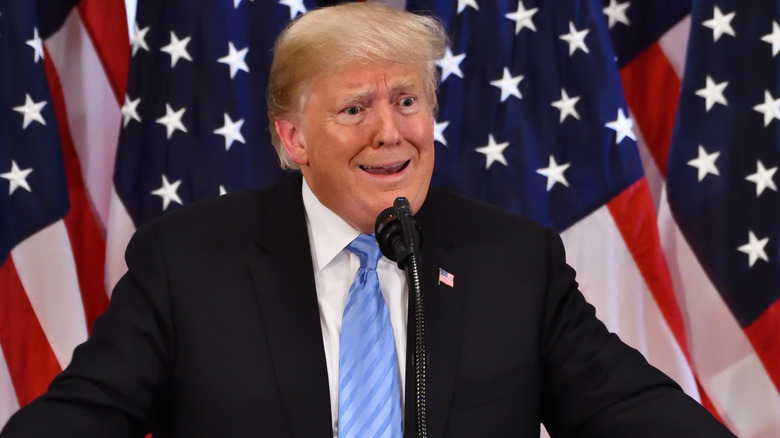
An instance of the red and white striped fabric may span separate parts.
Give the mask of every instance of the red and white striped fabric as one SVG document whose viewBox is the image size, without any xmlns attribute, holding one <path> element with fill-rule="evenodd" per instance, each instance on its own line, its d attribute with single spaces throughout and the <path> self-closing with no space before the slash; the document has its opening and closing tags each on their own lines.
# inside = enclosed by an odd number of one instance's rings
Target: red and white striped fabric
<svg viewBox="0 0 780 438">
<path fill-rule="evenodd" d="M 110 219 L 113 168 L 129 61 L 127 22 L 123 0 L 83 0 L 69 15 L 63 27 L 45 42 L 45 67 L 60 130 L 71 209 L 66 216 L 17 245 L 0 269 L 0 283 L 4 288 L 0 305 L 0 317 L 11 324 L 0 336 L 0 428 L 14 411 L 44 392 L 52 378 L 69 363 L 73 349 L 87 338 L 93 321 L 108 305 L 104 269 L 106 249 L 106 231 L 112 222 L 128 225 L 127 221 Z"/>
<path fill-rule="evenodd" d="M 673 217 L 666 195 L 665 186 L 666 168 L 684 69 L 687 43 L 691 25 L 690 15 L 620 71 L 627 101 L 639 131 L 638 141 L 652 195 L 658 214 L 658 226 L 663 250 L 670 269 L 671 279 L 681 311 L 693 369 L 701 390 L 702 402 L 738 435 L 745 438 L 766 438 L 780 436 L 780 396 L 777 389 L 750 341 L 704 271 Z"/>
</svg>

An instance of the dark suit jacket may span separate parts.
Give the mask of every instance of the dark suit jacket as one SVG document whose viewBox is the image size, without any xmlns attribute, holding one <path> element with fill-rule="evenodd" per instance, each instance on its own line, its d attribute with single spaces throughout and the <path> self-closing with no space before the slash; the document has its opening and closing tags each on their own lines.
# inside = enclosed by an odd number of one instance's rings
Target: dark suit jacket
<svg viewBox="0 0 780 438">
<path fill-rule="evenodd" d="M 195 204 L 139 229 L 127 250 L 128 274 L 117 284 L 109 310 L 97 320 L 91 338 L 76 350 L 71 365 L 54 381 L 48 393 L 14 416 L 1 437 L 141 437 L 150 430 L 163 437 L 331 437 L 329 387 L 299 177 L 267 190 L 246 191 Z M 422 229 L 421 270 L 424 282 L 428 359 L 429 437 L 538 437 L 540 420 L 555 437 L 718 437 L 731 435 L 662 373 L 648 365 L 642 356 L 608 332 L 578 291 L 573 270 L 565 264 L 562 245 L 556 232 L 494 208 L 434 188 L 416 217 Z M 407 368 L 406 438 L 415 435 L 412 329 Z M 453 288 L 437 282 L 439 267 L 455 274 Z"/>
</svg>

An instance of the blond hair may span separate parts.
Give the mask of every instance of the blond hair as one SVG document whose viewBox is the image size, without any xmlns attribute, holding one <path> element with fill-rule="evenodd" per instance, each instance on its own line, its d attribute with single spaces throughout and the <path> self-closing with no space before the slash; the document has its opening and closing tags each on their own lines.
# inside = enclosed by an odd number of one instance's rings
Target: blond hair
<svg viewBox="0 0 780 438">
<path fill-rule="evenodd" d="M 405 65 L 415 64 L 419 66 L 426 96 L 434 109 L 436 105 L 436 91 L 438 79 L 435 61 L 443 56 L 448 46 L 448 38 L 443 25 L 435 18 L 406 12 L 378 3 L 345 3 L 340 5 L 313 10 L 301 16 L 284 29 L 277 39 L 274 48 L 274 57 L 270 72 L 267 93 L 268 118 L 273 143 L 279 157 L 282 168 L 293 169 L 299 168 L 287 154 L 275 129 L 275 120 L 295 116 L 302 110 L 308 88 L 320 75 L 338 72 L 350 63 L 389 63 Z"/>
</svg>

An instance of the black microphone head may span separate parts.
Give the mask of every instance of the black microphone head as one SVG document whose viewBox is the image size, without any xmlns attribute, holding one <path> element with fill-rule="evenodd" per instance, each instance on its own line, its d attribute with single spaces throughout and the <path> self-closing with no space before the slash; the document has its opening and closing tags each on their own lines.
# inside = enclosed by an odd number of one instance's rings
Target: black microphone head
<svg viewBox="0 0 780 438">
<path fill-rule="evenodd" d="M 389 259 L 397 262 L 397 257 L 393 248 L 393 243 L 399 241 L 402 243 L 403 237 L 401 226 L 395 214 L 395 207 L 389 207 L 379 214 L 375 223 L 375 237 L 382 254 Z"/>
<path fill-rule="evenodd" d="M 407 214 L 411 216 L 412 213 L 410 204 L 407 198 L 403 197 L 397 197 L 394 202 L 393 206 L 395 210 L 396 216 L 400 216 L 402 214 Z"/>
<path fill-rule="evenodd" d="M 410 232 L 417 246 L 419 246 L 420 238 L 420 229 L 418 224 L 414 220 L 411 213 L 411 208 L 407 199 L 403 197 L 399 197 L 395 199 L 394 206 L 384 210 L 379 214 L 375 223 L 375 237 L 382 254 L 389 259 L 396 262 L 401 269 L 404 269 L 404 265 L 408 256 L 414 251 L 413 245 L 405 243 L 404 236 L 403 221 L 398 218 L 402 217 L 410 226 Z"/>
</svg>

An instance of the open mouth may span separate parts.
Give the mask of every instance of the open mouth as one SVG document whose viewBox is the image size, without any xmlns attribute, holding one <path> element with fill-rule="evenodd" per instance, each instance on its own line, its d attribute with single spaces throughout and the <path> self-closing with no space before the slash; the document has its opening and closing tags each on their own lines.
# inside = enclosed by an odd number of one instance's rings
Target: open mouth
<svg viewBox="0 0 780 438">
<path fill-rule="evenodd" d="M 377 175 L 390 175 L 398 173 L 402 171 L 407 167 L 411 160 L 407 160 L 407 161 L 400 163 L 388 166 L 382 166 L 378 167 L 368 166 L 361 165 L 360 168 L 370 174 Z"/>
</svg>

